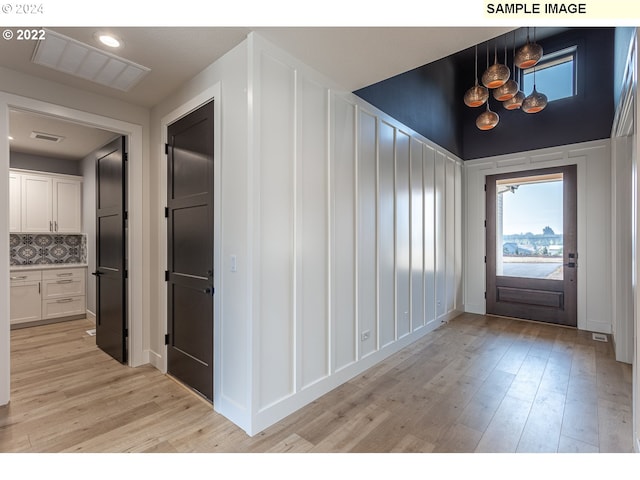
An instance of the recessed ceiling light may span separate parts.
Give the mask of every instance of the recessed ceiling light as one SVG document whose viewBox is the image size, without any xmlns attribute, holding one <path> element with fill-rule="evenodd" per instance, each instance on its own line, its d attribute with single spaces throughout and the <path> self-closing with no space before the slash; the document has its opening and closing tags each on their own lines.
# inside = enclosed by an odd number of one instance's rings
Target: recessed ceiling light
<svg viewBox="0 0 640 480">
<path fill-rule="evenodd" d="M 112 48 L 117 48 L 121 46 L 122 42 L 116 37 L 110 34 L 101 33 L 97 33 L 97 38 L 102 44 Z"/>
<path fill-rule="evenodd" d="M 10 136 L 8 136 L 8 140 L 14 140 L 14 137 Z"/>
</svg>

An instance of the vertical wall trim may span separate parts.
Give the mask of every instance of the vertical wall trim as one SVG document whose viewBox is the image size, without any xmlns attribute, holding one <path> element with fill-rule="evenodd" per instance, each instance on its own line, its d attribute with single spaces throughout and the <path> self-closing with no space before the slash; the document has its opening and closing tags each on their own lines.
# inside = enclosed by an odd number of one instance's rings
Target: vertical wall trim
<svg viewBox="0 0 640 480">
<path fill-rule="evenodd" d="M 247 263 L 249 270 L 247 274 L 249 299 L 257 299 L 248 303 L 249 333 L 250 337 L 249 352 L 249 381 L 250 387 L 248 392 L 250 413 L 249 428 L 249 434 L 255 430 L 254 419 L 259 408 L 260 392 L 259 366 L 260 352 L 260 301 L 261 295 L 260 274 L 262 261 L 259 245 L 259 233 L 261 229 L 260 202 L 260 178 L 261 174 L 259 148 L 261 129 L 258 121 L 260 114 L 260 49 L 257 44 L 259 37 L 252 33 L 249 37 L 247 62 L 248 66 L 247 93 L 248 125 L 247 148 L 248 152 L 247 173 L 248 188 L 247 237 Z"/>
<path fill-rule="evenodd" d="M 393 193 L 394 205 L 393 212 L 394 238 L 393 251 L 394 255 L 393 266 L 394 284 L 393 306 L 394 332 L 393 336 L 395 342 L 398 338 L 398 254 L 398 171 L 397 128 L 393 127 L 393 145 L 392 149 L 393 155 Z M 380 239 L 380 234 L 378 232 L 377 239 Z M 378 278 L 380 276 L 378 271 Z"/>
<path fill-rule="evenodd" d="M 3 233 L 0 243 L 0 270 L 3 274 L 0 280 L 0 405 L 8 405 L 10 398 L 10 313 L 9 302 L 10 298 L 9 289 L 9 182 L 9 108 L 5 102 L 0 102 L 0 179 L 1 191 L 0 229 Z"/>
<path fill-rule="evenodd" d="M 327 293 L 326 306 L 327 317 L 326 320 L 326 352 L 327 360 L 326 370 L 330 376 L 334 371 L 334 359 L 332 352 L 334 348 L 333 335 L 333 324 L 334 318 L 332 306 L 333 300 L 332 290 L 333 260 L 333 248 L 332 240 L 333 236 L 332 213 L 332 170 L 331 166 L 332 156 L 332 150 L 331 146 L 333 139 L 331 129 L 333 110 L 331 104 L 332 90 L 328 88 L 326 91 L 326 149 L 325 156 L 326 160 L 326 177 L 325 181 L 326 201 L 326 223 L 327 227 L 326 238 L 327 271 L 326 272 L 326 289 Z"/>
<path fill-rule="evenodd" d="M 375 254 L 375 282 L 376 300 L 374 303 L 375 307 L 376 351 L 380 349 L 381 345 L 380 338 L 380 310 L 379 306 L 380 290 L 380 263 L 379 259 L 380 249 L 380 223 L 379 219 L 380 205 L 380 143 L 381 121 L 378 116 L 371 114 L 375 119 L 375 132 L 374 136 L 375 140 L 375 213 L 375 244 L 374 248 Z"/>
<path fill-rule="evenodd" d="M 291 295 L 291 314 L 293 345 L 290 346 L 292 358 L 291 373 L 292 393 L 298 392 L 303 387 L 301 363 L 303 359 L 301 351 L 303 346 L 302 335 L 303 335 L 302 318 L 297 308 L 304 303 L 297 297 L 304 288 L 298 288 L 298 284 L 303 278 L 299 271 L 301 263 L 298 258 L 299 250 L 302 243 L 299 238 L 302 234 L 302 222 L 298 222 L 298 206 L 300 202 L 298 184 L 300 179 L 298 177 L 301 173 L 302 169 L 299 165 L 303 160 L 299 150 L 300 146 L 298 140 L 299 133 L 302 129 L 299 124 L 302 120 L 300 110 L 302 103 L 299 97 L 301 89 L 299 84 L 300 80 L 297 69 L 293 68 L 293 105 L 291 114 L 293 132 L 291 148 L 292 152 L 292 193 L 290 206 L 292 214 L 292 249 L 293 253 L 291 267 L 292 290 Z"/>
<path fill-rule="evenodd" d="M 358 227 L 359 223 L 359 204 L 358 200 L 359 196 L 359 172 L 360 132 L 360 121 L 361 111 L 360 107 L 356 104 L 354 118 L 354 160 L 353 164 L 354 172 L 354 199 L 353 203 L 354 227 L 354 257 L 353 261 L 354 271 L 354 311 L 355 323 L 354 342 L 355 362 L 359 361 L 361 357 L 360 344 L 359 285 L 359 259 L 360 255 L 359 248 L 359 231 Z"/>
</svg>

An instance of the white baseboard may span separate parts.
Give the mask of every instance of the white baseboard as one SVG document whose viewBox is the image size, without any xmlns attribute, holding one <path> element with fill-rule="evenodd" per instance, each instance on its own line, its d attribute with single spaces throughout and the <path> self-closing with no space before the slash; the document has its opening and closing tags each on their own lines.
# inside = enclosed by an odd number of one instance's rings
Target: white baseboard
<svg viewBox="0 0 640 480">
<path fill-rule="evenodd" d="M 86 312 L 86 318 L 91 321 L 95 324 L 96 318 L 96 314 L 93 312 L 87 309 Z"/>
</svg>

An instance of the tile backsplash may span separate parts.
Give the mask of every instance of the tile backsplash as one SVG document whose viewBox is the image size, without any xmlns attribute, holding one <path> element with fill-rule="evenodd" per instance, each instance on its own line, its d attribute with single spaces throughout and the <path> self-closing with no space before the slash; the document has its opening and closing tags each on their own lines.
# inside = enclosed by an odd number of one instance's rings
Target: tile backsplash
<svg viewBox="0 0 640 480">
<path fill-rule="evenodd" d="M 87 248 L 86 235 L 82 234 L 71 235 L 49 234 L 36 234 L 12 233 L 10 236 L 10 265 L 19 265 L 56 264 L 86 263 L 87 259 Z"/>
</svg>

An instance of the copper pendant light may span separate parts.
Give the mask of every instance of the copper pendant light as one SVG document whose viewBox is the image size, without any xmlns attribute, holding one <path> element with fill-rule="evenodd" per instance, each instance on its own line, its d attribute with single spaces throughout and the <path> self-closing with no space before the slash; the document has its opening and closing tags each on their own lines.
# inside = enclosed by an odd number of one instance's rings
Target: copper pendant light
<svg viewBox="0 0 640 480">
<path fill-rule="evenodd" d="M 515 110 L 521 108 L 523 102 L 525 98 L 525 94 L 521 91 L 517 91 L 517 93 L 511 98 L 503 102 L 503 107 L 508 110 Z"/>
<path fill-rule="evenodd" d="M 492 89 L 497 88 L 501 86 L 506 83 L 510 76 L 510 71 L 508 67 L 504 65 L 498 63 L 497 54 L 497 44 L 495 50 L 494 60 L 494 64 L 486 70 L 482 76 L 482 83 L 488 88 Z"/>
<path fill-rule="evenodd" d="M 536 113 L 542 110 L 547 106 L 548 100 L 546 95 L 542 93 L 537 92 L 536 88 L 535 79 L 535 67 L 534 69 L 534 85 L 533 90 L 531 94 L 525 98 L 522 104 L 522 110 L 526 113 Z"/>
<path fill-rule="evenodd" d="M 486 102 L 488 98 L 489 94 L 487 89 L 483 86 L 479 85 L 478 81 L 477 62 L 477 44 L 475 50 L 475 85 L 467 90 L 464 96 L 464 101 L 467 106 L 472 107 L 476 107 L 480 106 Z"/>
<path fill-rule="evenodd" d="M 519 86 L 517 82 L 513 78 L 509 78 L 503 85 L 497 88 L 493 91 L 493 95 L 496 100 L 503 102 L 512 98 L 519 90 Z M 507 53 L 506 36 L 505 39 L 505 60 L 504 64 L 508 69 L 507 62 Z M 514 72 L 515 74 L 515 67 Z"/>
<path fill-rule="evenodd" d="M 487 100 L 486 107 L 486 111 L 479 115 L 476 120 L 476 124 L 477 128 L 484 131 L 493 129 L 499 122 L 499 118 L 498 114 L 490 110 L 489 106 L 489 102 Z"/>
<path fill-rule="evenodd" d="M 529 35 L 529 29 L 527 26 L 527 40 L 525 45 L 524 45 L 518 50 L 514 59 L 514 63 L 518 68 L 523 69 L 529 68 L 537 64 L 543 55 L 543 49 L 540 45 L 536 43 L 535 36 L 535 26 L 534 29 L 534 42 L 530 44 Z"/>
</svg>

